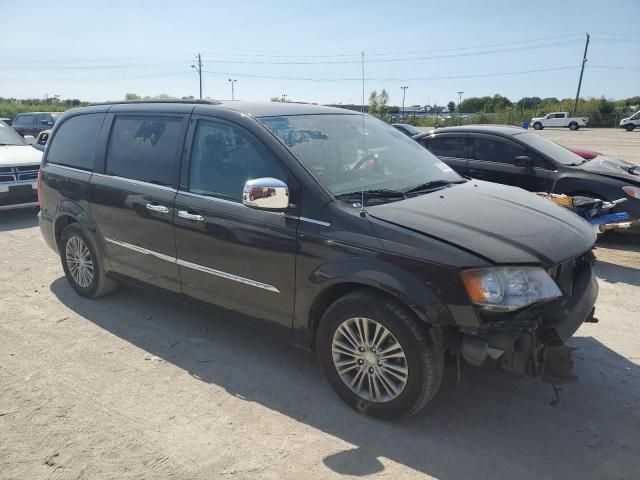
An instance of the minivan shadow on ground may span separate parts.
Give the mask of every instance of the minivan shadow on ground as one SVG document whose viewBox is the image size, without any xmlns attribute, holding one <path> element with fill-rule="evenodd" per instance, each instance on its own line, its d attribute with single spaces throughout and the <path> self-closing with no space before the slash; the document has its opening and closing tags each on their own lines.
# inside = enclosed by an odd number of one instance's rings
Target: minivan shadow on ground
<svg viewBox="0 0 640 480">
<path fill-rule="evenodd" d="M 578 349 L 576 360 L 577 384 L 563 387 L 560 402 L 553 407 L 550 403 L 554 397 L 551 387 L 531 379 L 518 379 L 499 374 L 488 366 L 480 369 L 464 368 L 458 384 L 455 364 L 449 365 L 441 390 L 431 405 L 416 417 L 404 421 L 385 422 L 362 416 L 342 403 L 324 380 L 311 354 L 290 346 L 276 337 L 257 334 L 255 330 L 219 319 L 199 310 L 132 288 L 123 288 L 107 298 L 92 301 L 77 296 L 62 277 L 51 283 L 51 290 L 62 303 L 83 317 L 116 336 L 188 372 L 194 379 L 222 387 L 231 395 L 257 403 L 356 446 L 317 460 L 334 472 L 347 475 L 364 476 L 385 470 L 381 457 L 442 480 L 469 478 L 518 479 L 561 478 L 634 478 L 640 470 L 639 425 L 640 419 L 640 367 L 591 337 L 577 337 L 570 343 Z M 583 327 L 582 335 L 588 335 L 601 325 Z"/>
<path fill-rule="evenodd" d="M 38 225 L 38 207 L 31 207 L 29 208 L 24 208 L 12 210 L 6 210 L 0 211 L 0 232 L 29 228 L 33 227 Z"/>
</svg>

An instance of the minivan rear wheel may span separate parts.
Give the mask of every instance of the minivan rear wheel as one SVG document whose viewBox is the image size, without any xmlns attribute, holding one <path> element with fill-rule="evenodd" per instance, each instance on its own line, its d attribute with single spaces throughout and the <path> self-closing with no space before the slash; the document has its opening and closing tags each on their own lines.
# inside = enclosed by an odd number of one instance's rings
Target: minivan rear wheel
<svg viewBox="0 0 640 480">
<path fill-rule="evenodd" d="M 409 310 L 399 302 L 369 290 L 364 289 L 352 292 L 335 301 L 323 315 L 316 337 L 316 346 L 319 362 L 329 382 L 337 393 L 347 404 L 369 415 L 384 418 L 413 415 L 423 408 L 435 395 L 441 382 L 444 366 L 443 350 L 434 339 L 426 325 L 420 325 Z"/>
<path fill-rule="evenodd" d="M 60 252 L 63 269 L 68 282 L 77 293 L 85 297 L 95 298 L 109 293 L 115 289 L 117 284 L 114 280 L 106 276 L 102 261 L 94 239 L 83 231 L 77 223 L 72 223 L 63 230 L 60 241 Z"/>
</svg>

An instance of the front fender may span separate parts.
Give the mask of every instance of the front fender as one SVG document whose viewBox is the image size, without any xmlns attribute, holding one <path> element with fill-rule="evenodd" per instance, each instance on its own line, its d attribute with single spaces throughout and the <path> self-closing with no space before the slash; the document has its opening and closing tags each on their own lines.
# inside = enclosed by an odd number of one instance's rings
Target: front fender
<svg viewBox="0 0 640 480">
<path fill-rule="evenodd" d="M 297 323 L 306 322 L 305 329 L 314 327 L 308 323 L 313 318 L 312 311 L 315 304 L 333 289 L 348 285 L 351 289 L 359 286 L 374 288 L 390 295 L 411 309 L 421 321 L 433 325 L 453 325 L 455 321 L 448 307 L 442 299 L 441 287 L 426 278 L 422 278 L 407 269 L 382 260 L 381 256 L 373 256 L 339 258 L 319 266 L 309 274 L 306 279 L 301 279 L 303 284 L 297 294 L 296 311 Z M 430 277 L 431 272 L 423 271 Z M 322 312 L 314 312 L 321 316 Z M 443 278 L 446 285 L 447 279 Z"/>
</svg>

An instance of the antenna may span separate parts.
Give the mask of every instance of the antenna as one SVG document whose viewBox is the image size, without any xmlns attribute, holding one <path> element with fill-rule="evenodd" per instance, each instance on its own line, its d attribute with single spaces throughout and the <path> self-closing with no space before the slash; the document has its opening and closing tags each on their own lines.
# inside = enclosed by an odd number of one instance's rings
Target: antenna
<svg viewBox="0 0 640 480">
<path fill-rule="evenodd" d="M 364 58 L 365 54 L 363 50 L 361 53 L 362 75 L 362 154 L 364 159 L 366 155 L 365 134 L 365 69 Z M 364 218 L 366 214 L 364 206 L 364 170 L 361 175 L 361 207 L 360 216 Z"/>
</svg>

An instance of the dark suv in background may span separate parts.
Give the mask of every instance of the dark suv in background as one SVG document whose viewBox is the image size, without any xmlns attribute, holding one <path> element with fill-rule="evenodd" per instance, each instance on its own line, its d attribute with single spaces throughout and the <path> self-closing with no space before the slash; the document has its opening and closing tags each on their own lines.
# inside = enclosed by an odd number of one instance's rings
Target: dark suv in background
<svg viewBox="0 0 640 480">
<path fill-rule="evenodd" d="M 11 125 L 14 130 L 22 136 L 30 135 L 36 138 L 41 131 L 47 130 L 52 128 L 60 114 L 61 113 L 37 112 L 30 112 L 26 113 L 20 113 L 15 116 Z"/>
<path fill-rule="evenodd" d="M 476 365 L 495 358 L 503 371 L 541 376 L 546 382 L 571 382 L 571 350 L 563 344 L 593 314 L 598 288 L 591 270 L 594 235 L 589 225 L 568 211 L 521 190 L 486 182 L 466 180 L 411 139 L 373 117 L 341 109 L 286 103 L 137 102 L 96 105 L 67 112 L 55 126 L 46 149 L 40 174 L 40 226 L 47 243 L 60 257 L 66 277 L 77 293 L 90 298 L 106 294 L 122 281 L 150 285 L 179 299 L 203 305 L 226 319 L 251 323 L 278 333 L 315 352 L 331 385 L 346 402 L 365 413 L 385 417 L 417 413 L 435 394 L 442 380 L 445 352 Z"/>
</svg>

